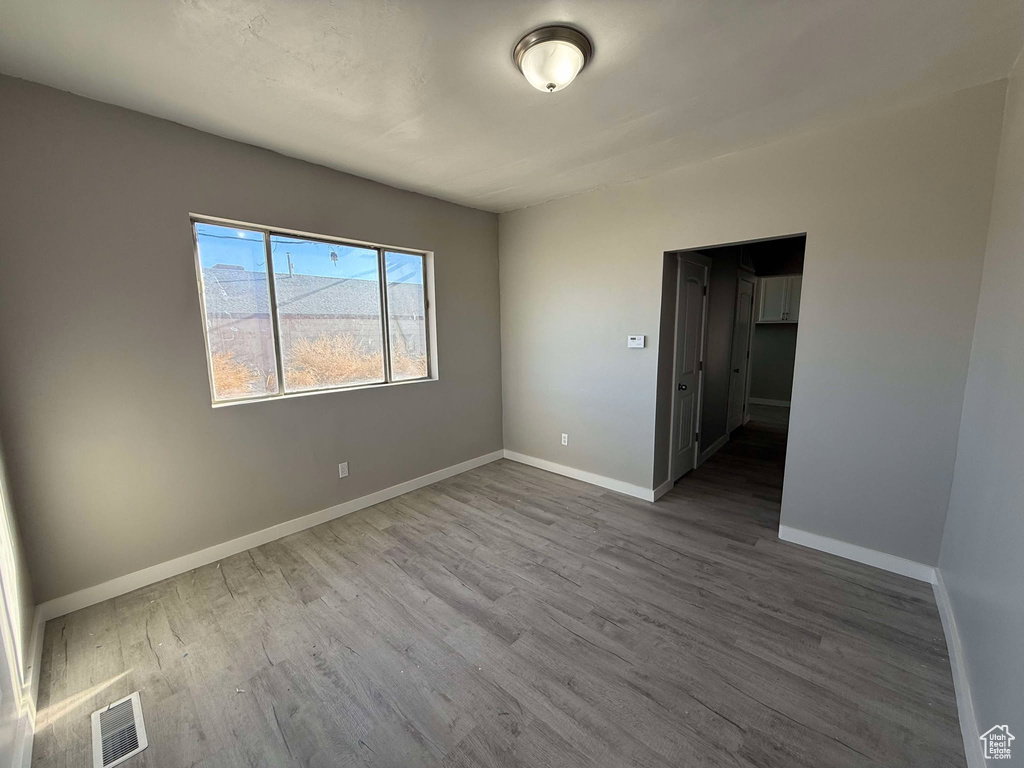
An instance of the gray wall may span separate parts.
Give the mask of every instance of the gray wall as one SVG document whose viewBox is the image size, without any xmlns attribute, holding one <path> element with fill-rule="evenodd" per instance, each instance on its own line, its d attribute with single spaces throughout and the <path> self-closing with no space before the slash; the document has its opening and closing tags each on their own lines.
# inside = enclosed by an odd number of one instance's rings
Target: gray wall
<svg viewBox="0 0 1024 768">
<path fill-rule="evenodd" d="M 926 563 L 936 563 L 948 499 L 989 215 L 1005 84 L 997 82 L 896 112 L 866 118 L 637 181 L 501 215 L 499 230 L 505 448 L 647 488 L 656 479 L 657 378 L 664 252 L 804 232 L 808 233 L 782 518 L 786 525 Z M 626 335 L 645 332 L 652 338 L 647 350 L 627 350 Z M 572 435 L 568 447 L 558 444 L 561 431 Z"/>
<path fill-rule="evenodd" d="M 1009 91 L 996 183 L 995 194 L 948 513 L 939 564 L 961 640 L 980 733 L 997 724 L 1008 723 L 1017 737 L 1013 752 L 1024 752 L 1015 745 L 1024 743 L 1024 666 L 1020 655 L 1024 638 L 1024 399 L 1024 67 L 1019 63 Z"/>
<path fill-rule="evenodd" d="M 797 323 L 762 323 L 755 325 L 751 351 L 751 380 L 750 397 L 784 401 L 791 401 L 797 338 Z"/>
<path fill-rule="evenodd" d="M 0 77 L 0 179 L 0 430 L 6 438 L 10 479 L 39 602 L 357 497 L 502 448 L 496 216 L 388 187 L 142 115 L 13 79 Z M 440 381 L 211 409 L 201 319 L 188 217 L 189 211 L 307 231 L 434 251 Z M 336 464 L 349 460 L 352 476 L 339 481 Z"/>
</svg>

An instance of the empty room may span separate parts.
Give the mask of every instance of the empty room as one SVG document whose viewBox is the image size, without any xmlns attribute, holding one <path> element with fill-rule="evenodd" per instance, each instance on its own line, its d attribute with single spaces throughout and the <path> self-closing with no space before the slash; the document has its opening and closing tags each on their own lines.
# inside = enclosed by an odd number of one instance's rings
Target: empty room
<svg viewBox="0 0 1024 768">
<path fill-rule="evenodd" d="M 0 0 L 0 768 L 496 768 L 525 767 L 971 768 L 1024 761 L 1024 0 L 718 0 L 714 2 L 371 1 Z"/>
</svg>

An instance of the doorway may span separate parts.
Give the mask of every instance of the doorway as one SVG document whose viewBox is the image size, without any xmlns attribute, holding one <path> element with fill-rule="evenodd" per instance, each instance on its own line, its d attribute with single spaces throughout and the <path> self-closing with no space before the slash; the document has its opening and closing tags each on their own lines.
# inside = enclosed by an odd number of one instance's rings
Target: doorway
<svg viewBox="0 0 1024 768">
<path fill-rule="evenodd" d="M 741 433 L 766 420 L 787 423 L 801 288 L 805 235 L 799 235 L 665 253 L 664 258 L 655 437 L 654 489 L 656 499 L 692 470 L 698 468 Z"/>
</svg>

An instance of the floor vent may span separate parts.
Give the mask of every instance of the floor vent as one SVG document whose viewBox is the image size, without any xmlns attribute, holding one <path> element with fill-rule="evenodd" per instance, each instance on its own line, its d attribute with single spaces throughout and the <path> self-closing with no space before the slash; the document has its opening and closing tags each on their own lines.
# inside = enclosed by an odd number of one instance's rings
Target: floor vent
<svg viewBox="0 0 1024 768">
<path fill-rule="evenodd" d="M 145 750 L 148 744 L 142 713 L 139 693 L 135 692 L 125 698 L 115 702 L 92 714 L 93 768 L 110 768 Z"/>
</svg>

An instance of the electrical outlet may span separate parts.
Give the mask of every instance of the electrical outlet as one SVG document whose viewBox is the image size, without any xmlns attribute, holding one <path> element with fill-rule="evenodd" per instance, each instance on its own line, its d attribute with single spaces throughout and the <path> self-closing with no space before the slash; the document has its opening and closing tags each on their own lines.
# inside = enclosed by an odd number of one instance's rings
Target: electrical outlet
<svg viewBox="0 0 1024 768">
<path fill-rule="evenodd" d="M 568 445 L 568 434 L 562 432 L 561 437 L 561 443 L 564 447 Z"/>
<path fill-rule="evenodd" d="M 343 462 L 338 465 L 339 478 L 344 478 L 349 476 L 349 467 L 348 462 Z"/>
</svg>

